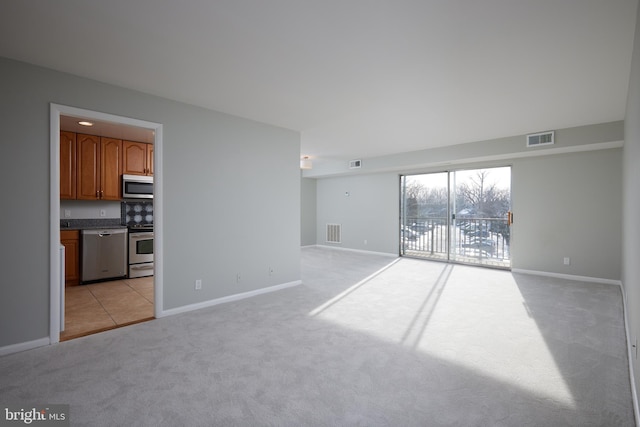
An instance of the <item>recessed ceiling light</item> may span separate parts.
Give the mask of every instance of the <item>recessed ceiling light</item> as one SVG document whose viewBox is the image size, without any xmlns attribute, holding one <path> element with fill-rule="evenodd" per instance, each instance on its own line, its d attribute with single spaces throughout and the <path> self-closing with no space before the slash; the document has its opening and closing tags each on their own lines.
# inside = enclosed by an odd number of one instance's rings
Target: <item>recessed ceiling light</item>
<svg viewBox="0 0 640 427">
<path fill-rule="evenodd" d="M 85 126 L 90 127 L 94 125 L 92 122 L 86 121 L 79 121 L 78 124 L 82 126 Z"/>
</svg>

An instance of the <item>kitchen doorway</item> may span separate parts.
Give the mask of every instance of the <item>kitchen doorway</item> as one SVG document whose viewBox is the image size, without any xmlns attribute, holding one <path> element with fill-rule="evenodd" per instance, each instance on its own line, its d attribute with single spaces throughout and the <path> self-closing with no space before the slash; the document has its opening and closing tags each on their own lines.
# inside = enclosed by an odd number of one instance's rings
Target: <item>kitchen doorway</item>
<svg viewBox="0 0 640 427">
<path fill-rule="evenodd" d="M 511 204 L 511 166 L 489 168 L 451 171 L 401 176 L 401 200 L 400 255 L 406 256 L 508 269 L 511 267 L 511 225 L 512 221 Z"/>
<path fill-rule="evenodd" d="M 67 116 L 95 121 L 117 127 L 137 128 L 153 132 L 153 148 L 152 152 L 154 168 L 154 206 L 153 219 L 155 236 L 154 241 L 154 274 L 152 282 L 153 317 L 161 317 L 163 296 L 162 251 L 162 124 L 150 122 L 51 103 L 50 108 L 50 260 L 50 327 L 49 331 L 50 343 L 60 342 L 61 325 L 64 325 L 65 280 L 62 274 L 64 267 L 61 263 L 62 255 L 60 249 L 61 212 L 60 199 L 60 142 L 61 119 Z M 120 283 L 141 294 L 145 292 L 148 298 L 148 282 L 144 291 L 145 285 L 136 280 L 131 283 Z"/>
</svg>

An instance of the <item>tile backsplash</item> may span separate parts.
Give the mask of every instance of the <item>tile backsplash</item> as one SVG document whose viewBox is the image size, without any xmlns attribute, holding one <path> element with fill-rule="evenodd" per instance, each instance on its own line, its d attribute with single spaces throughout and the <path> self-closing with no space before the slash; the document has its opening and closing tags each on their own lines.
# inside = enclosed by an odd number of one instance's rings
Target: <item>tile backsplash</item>
<svg viewBox="0 0 640 427">
<path fill-rule="evenodd" d="M 138 225 L 153 224 L 153 200 L 146 200 L 134 201 L 128 200 L 121 203 L 121 216 L 122 224 L 129 226 Z"/>
</svg>

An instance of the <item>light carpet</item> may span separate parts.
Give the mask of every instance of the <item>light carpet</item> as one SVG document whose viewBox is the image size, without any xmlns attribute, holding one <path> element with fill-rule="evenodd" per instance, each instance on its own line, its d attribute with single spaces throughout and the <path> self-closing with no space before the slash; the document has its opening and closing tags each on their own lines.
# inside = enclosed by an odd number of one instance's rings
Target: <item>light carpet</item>
<svg viewBox="0 0 640 427">
<path fill-rule="evenodd" d="M 71 425 L 121 426 L 634 426 L 620 288 L 613 286 L 515 274 L 503 271 L 315 247 L 302 249 L 302 286 L 157 320 L 0 358 L 0 404 L 70 403 Z"/>
</svg>

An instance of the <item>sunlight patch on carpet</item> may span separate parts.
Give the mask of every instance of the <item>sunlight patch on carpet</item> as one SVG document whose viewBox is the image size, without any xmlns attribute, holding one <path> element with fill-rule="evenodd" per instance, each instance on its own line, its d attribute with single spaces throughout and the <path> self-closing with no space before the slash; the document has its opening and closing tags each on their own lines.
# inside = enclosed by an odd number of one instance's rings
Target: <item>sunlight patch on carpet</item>
<svg viewBox="0 0 640 427">
<path fill-rule="evenodd" d="M 570 408 L 575 408 L 575 402 L 570 389 L 526 302 L 510 272 L 447 264 L 427 263 L 416 260 L 402 259 L 387 266 L 309 313 L 313 317 L 373 336 L 409 348 L 423 354 L 469 370 L 477 374 L 510 384 L 543 399 L 550 399 Z"/>
</svg>

